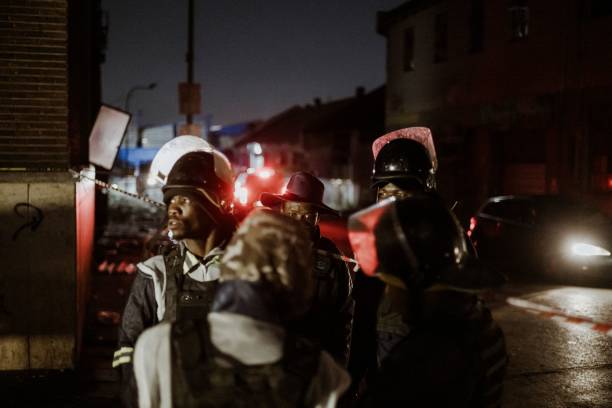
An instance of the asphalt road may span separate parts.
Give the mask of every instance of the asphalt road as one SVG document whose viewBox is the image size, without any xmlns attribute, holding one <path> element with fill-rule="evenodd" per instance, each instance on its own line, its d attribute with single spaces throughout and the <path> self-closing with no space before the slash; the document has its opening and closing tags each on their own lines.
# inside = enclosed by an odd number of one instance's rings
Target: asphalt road
<svg viewBox="0 0 612 408">
<path fill-rule="evenodd" d="M 509 286 L 496 297 L 493 314 L 505 333 L 510 362 L 505 384 L 503 407 L 612 407 L 612 332 L 606 333 L 593 330 L 591 324 L 581 324 L 545 314 L 535 314 L 503 303 L 503 296 L 513 296 L 538 304 L 565 310 L 567 314 L 581 316 L 604 322 L 612 323 L 612 290 L 562 286 Z"/>
</svg>

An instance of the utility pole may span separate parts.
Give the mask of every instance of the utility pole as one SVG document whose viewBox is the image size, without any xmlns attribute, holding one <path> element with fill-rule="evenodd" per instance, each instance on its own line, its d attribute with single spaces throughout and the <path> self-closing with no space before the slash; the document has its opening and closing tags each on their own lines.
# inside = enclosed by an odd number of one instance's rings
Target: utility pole
<svg viewBox="0 0 612 408">
<path fill-rule="evenodd" d="M 194 82 L 194 16 L 195 12 L 194 7 L 194 0 L 188 0 L 188 37 L 186 58 L 187 66 L 187 81 L 179 84 L 179 110 L 180 114 L 184 114 L 186 118 L 186 124 L 179 129 L 179 135 L 187 134 L 197 136 L 202 136 L 201 126 L 193 123 L 193 116 L 200 113 L 201 100 L 199 83 Z"/>
<path fill-rule="evenodd" d="M 194 23 L 194 0 L 188 0 L 188 41 L 186 58 L 187 66 L 187 82 L 189 87 L 191 88 L 193 84 L 193 66 L 194 58 L 193 45 Z M 186 115 L 186 123 L 190 126 L 193 122 L 193 115 L 190 110 Z"/>
</svg>

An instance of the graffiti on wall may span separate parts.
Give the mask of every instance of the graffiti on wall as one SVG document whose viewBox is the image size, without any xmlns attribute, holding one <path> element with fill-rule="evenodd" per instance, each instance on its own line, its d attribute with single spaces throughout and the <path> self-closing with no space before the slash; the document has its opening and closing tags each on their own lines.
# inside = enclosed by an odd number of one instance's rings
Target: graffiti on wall
<svg viewBox="0 0 612 408">
<path fill-rule="evenodd" d="M 16 215 L 21 218 L 25 218 L 24 223 L 15 230 L 12 236 L 12 240 L 15 241 L 18 239 L 21 232 L 28 228 L 33 232 L 38 228 L 44 219 L 44 215 L 43 211 L 39 208 L 29 203 L 24 203 L 22 202 L 15 205 L 13 210 Z"/>
</svg>

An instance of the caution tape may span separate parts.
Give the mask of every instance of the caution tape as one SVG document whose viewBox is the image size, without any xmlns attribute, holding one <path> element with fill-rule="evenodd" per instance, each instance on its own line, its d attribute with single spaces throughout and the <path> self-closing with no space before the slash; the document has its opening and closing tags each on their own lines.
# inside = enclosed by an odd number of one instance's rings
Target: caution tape
<svg viewBox="0 0 612 408">
<path fill-rule="evenodd" d="M 338 259 L 348 263 L 354 263 L 353 272 L 357 272 L 358 268 L 359 270 L 359 265 L 358 261 L 352 258 L 345 256 L 341 254 L 335 253 L 320 249 L 317 249 L 316 252 L 320 254 Z"/>
<path fill-rule="evenodd" d="M 358 261 L 352 258 L 347 257 L 343 255 L 335 253 L 320 249 L 317 249 L 316 252 L 320 254 L 328 256 L 350 263 L 358 264 Z"/>
<path fill-rule="evenodd" d="M 70 173 L 76 178 L 81 179 L 86 179 L 94 182 L 97 186 L 105 188 L 112 191 L 115 191 L 133 198 L 142 201 L 159 208 L 166 208 L 165 204 L 151 199 L 148 197 L 139 195 L 120 188 L 117 185 L 104 182 L 81 172 L 69 169 Z M 316 252 L 329 256 L 342 260 L 342 261 L 355 264 L 355 269 L 358 269 L 358 263 L 355 259 L 338 254 L 319 249 Z"/>
<path fill-rule="evenodd" d="M 70 173 L 76 178 L 82 179 L 86 179 L 94 182 L 97 186 L 105 188 L 112 191 L 115 191 L 154 206 L 161 208 L 166 208 L 165 204 L 151 199 L 148 197 L 136 194 L 120 188 L 114 184 L 110 184 L 92 177 L 82 172 L 78 172 L 74 170 L 70 169 Z"/>
<path fill-rule="evenodd" d="M 574 325 L 576 325 L 588 330 L 597 332 L 612 337 L 612 323 L 608 322 L 599 321 L 587 317 L 574 315 L 563 310 L 522 299 L 513 297 L 510 297 L 505 300 L 510 305 L 545 318 L 551 319 L 561 323 L 568 323 Z"/>
</svg>

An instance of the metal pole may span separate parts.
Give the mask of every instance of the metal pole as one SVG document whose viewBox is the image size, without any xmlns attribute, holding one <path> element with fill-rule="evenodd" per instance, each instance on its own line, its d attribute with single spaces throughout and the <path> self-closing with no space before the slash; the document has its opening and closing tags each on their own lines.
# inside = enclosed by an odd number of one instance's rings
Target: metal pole
<svg viewBox="0 0 612 408">
<path fill-rule="evenodd" d="M 128 90 L 125 101 L 124 106 L 124 110 L 131 113 L 131 109 L 130 102 L 133 95 L 136 91 L 147 90 L 151 90 L 157 87 L 157 82 L 153 82 L 145 86 L 143 85 L 138 85 L 133 87 Z M 133 129 L 136 128 L 137 133 L 138 131 L 137 115 L 133 115 L 131 120 L 128 126 L 128 135 L 131 135 Z M 138 133 L 137 134 L 137 139 L 136 143 L 138 147 L 141 147 L 141 141 Z M 123 143 L 129 143 L 128 141 Z"/>
<path fill-rule="evenodd" d="M 189 85 L 193 84 L 193 62 L 194 58 L 193 47 L 194 21 L 194 0 L 188 0 L 188 48 L 186 56 L 187 66 L 187 81 Z M 187 124 L 192 124 L 193 118 L 191 113 L 186 114 L 186 120 Z"/>
</svg>

